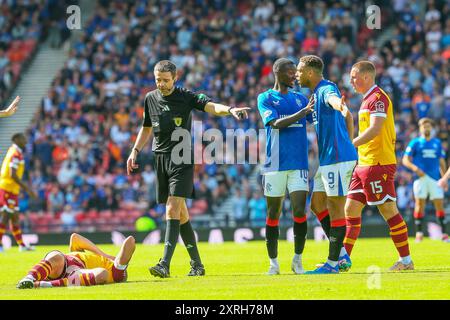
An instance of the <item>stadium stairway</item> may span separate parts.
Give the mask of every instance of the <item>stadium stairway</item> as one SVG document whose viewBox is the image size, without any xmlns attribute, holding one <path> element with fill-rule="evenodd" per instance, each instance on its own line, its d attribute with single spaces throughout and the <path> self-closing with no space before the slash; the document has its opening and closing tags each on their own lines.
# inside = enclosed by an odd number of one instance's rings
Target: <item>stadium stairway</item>
<svg viewBox="0 0 450 320">
<path fill-rule="evenodd" d="M 15 115 L 9 118 L 0 118 L 0 158 L 2 162 L 8 148 L 11 144 L 11 137 L 14 133 L 21 132 L 26 132 L 35 114 L 39 109 L 41 105 L 41 99 L 47 92 L 55 75 L 64 64 L 67 58 L 64 49 L 53 49 L 46 43 L 42 43 L 35 57 L 26 71 L 22 74 L 20 82 L 10 98 L 9 104 L 18 94 L 21 98 L 18 110 Z"/>
</svg>

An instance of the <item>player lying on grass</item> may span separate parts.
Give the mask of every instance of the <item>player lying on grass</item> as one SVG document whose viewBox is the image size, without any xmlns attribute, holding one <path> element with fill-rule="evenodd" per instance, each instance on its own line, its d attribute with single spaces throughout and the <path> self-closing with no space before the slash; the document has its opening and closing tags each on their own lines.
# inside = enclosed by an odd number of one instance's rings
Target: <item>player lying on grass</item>
<svg viewBox="0 0 450 320">
<path fill-rule="evenodd" d="M 56 250 L 50 252 L 37 264 L 33 267 L 23 279 L 18 282 L 17 288 L 22 289 L 75 286 L 87 286 L 126 281 L 127 277 L 126 269 L 135 249 L 135 239 L 131 236 L 126 239 L 122 245 L 120 251 L 116 257 L 106 254 L 88 239 L 78 234 L 72 233 L 70 240 L 69 249 L 70 253 L 66 254 Z"/>
</svg>

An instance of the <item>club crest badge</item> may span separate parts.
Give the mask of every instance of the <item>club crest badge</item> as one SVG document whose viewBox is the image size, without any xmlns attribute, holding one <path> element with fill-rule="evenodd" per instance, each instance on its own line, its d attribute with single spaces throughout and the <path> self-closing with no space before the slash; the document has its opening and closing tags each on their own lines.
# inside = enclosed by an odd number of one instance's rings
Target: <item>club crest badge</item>
<svg viewBox="0 0 450 320">
<path fill-rule="evenodd" d="M 175 124 L 177 127 L 181 126 L 182 122 L 182 118 L 180 117 L 174 117 L 173 120 Z"/>
</svg>

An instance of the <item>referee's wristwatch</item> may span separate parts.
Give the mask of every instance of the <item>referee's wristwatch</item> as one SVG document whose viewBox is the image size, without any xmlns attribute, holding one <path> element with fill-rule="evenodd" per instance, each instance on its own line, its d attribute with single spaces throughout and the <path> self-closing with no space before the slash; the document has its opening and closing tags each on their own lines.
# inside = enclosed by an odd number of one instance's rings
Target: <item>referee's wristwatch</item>
<svg viewBox="0 0 450 320">
<path fill-rule="evenodd" d="M 140 149 L 139 151 L 136 147 L 132 149 L 134 150 L 132 151 L 136 151 L 139 155 L 140 151 Z"/>
</svg>

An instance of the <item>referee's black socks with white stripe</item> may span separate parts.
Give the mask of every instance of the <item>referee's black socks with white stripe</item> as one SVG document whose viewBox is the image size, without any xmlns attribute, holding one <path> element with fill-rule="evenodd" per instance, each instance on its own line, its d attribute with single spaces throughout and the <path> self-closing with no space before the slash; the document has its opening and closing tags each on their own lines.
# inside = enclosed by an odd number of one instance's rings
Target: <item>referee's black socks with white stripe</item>
<svg viewBox="0 0 450 320">
<path fill-rule="evenodd" d="M 194 231 L 190 222 L 190 220 L 189 220 L 185 223 L 180 225 L 180 234 L 183 241 L 191 259 L 192 260 L 200 264 L 201 264 L 201 261 L 197 245 Z"/>
<path fill-rule="evenodd" d="M 169 267 L 180 233 L 180 220 L 170 219 L 166 221 L 166 223 L 165 244 L 164 249 L 164 254 L 162 260 L 164 260 Z"/>
</svg>

